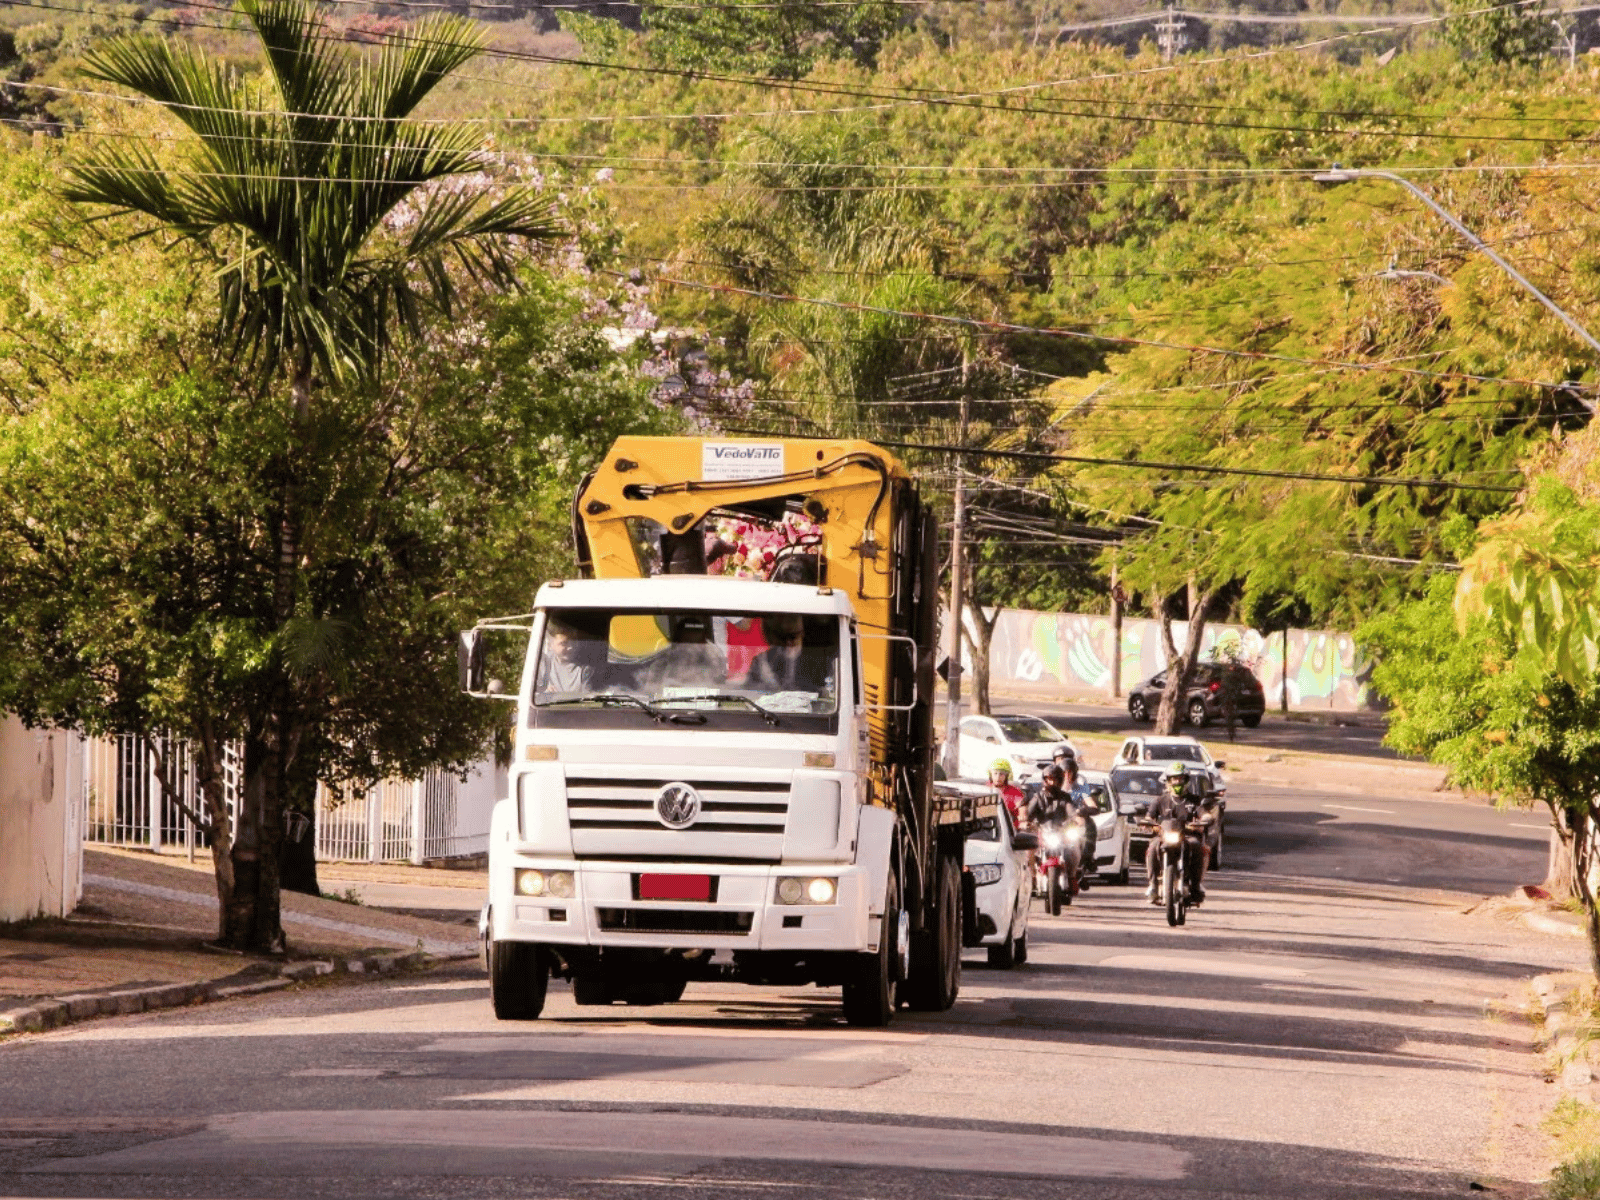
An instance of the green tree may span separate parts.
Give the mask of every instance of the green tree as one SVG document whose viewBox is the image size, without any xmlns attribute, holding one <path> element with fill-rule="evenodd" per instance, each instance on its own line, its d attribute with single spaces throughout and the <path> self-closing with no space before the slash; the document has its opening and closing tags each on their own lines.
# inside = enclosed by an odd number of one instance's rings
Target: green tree
<svg viewBox="0 0 1600 1200">
<path fill-rule="evenodd" d="M 1440 574 L 1421 599 L 1403 605 L 1363 626 L 1357 636 L 1377 657 L 1372 684 L 1393 703 L 1386 741 L 1403 753 L 1427 757 L 1448 766 L 1454 785 L 1495 795 L 1505 804 L 1546 806 L 1552 816 L 1552 854 L 1546 886 L 1559 896 L 1578 895 L 1586 912 L 1593 964 L 1600 973 L 1600 922 L 1589 878 L 1596 851 L 1594 833 L 1600 803 L 1600 693 L 1591 683 L 1576 686 L 1553 671 L 1520 669 L 1516 645 L 1505 626 L 1478 614 L 1461 619 L 1453 602 L 1454 578 Z"/>
<path fill-rule="evenodd" d="M 704 6 L 643 0 L 641 20 L 649 35 L 646 45 L 651 58 L 671 66 L 716 72 L 737 72 L 784 79 L 803 78 L 820 58 L 843 58 L 871 67 L 885 40 L 900 22 L 900 8 L 890 0 L 868 0 L 824 9 L 812 0 L 731 0 Z"/>
<path fill-rule="evenodd" d="M 1524 64 L 1539 61 L 1551 52 L 1557 35 L 1556 18 L 1541 0 L 1513 0 L 1487 7 L 1481 0 L 1453 0 L 1454 14 L 1445 27 L 1446 41 L 1465 60 L 1484 60 L 1496 64 Z"/>
<path fill-rule="evenodd" d="M 276 501 L 267 515 L 275 559 L 263 645 L 250 660 L 250 699 L 244 723 L 246 802 L 237 826 L 222 938 L 229 945 L 273 950 L 283 942 L 277 901 L 285 806 L 294 796 L 302 806 L 317 775 L 317 752 L 328 743 L 319 720 L 329 642 L 338 628 L 310 588 L 321 513 L 308 501 L 326 445 L 351 430 L 333 397 L 381 387 L 387 353 L 398 338 L 417 338 L 429 313 L 450 313 L 465 287 L 507 286 L 513 280 L 516 239 L 546 239 L 555 231 L 545 201 L 525 191 L 496 192 L 481 185 L 481 138 L 469 128 L 410 119 L 436 85 L 482 50 L 481 36 L 467 21 L 445 16 L 424 19 L 362 61 L 342 52 L 310 5 L 301 0 L 243 0 L 240 7 L 265 53 L 265 88 L 186 46 L 148 36 L 115 40 L 86 56 L 88 73 L 160 104 L 193 135 L 171 165 L 136 143 L 105 142 L 72 164 L 64 195 L 112 214 L 135 214 L 215 261 L 220 287 L 217 335 L 235 365 L 253 377 L 261 403 L 280 413 L 282 437 L 264 439 Z"/>
</svg>

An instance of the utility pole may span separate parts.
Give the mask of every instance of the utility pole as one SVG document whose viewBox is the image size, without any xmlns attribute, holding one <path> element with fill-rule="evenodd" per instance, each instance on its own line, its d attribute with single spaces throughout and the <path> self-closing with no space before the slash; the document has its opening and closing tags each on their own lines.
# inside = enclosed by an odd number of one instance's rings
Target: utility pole
<svg viewBox="0 0 1600 1200">
<path fill-rule="evenodd" d="M 1164 16 L 1155 26 L 1158 44 L 1164 60 L 1170 61 L 1187 47 L 1186 24 L 1175 8 L 1169 4 Z"/>
<path fill-rule="evenodd" d="M 1111 610 L 1112 632 L 1111 661 L 1110 665 L 1112 695 L 1114 699 L 1120 698 L 1122 694 L 1122 629 L 1125 595 L 1119 579 L 1116 553 L 1114 550 L 1111 574 Z"/>
<path fill-rule="evenodd" d="M 959 731 L 961 700 L 961 637 L 964 602 L 966 496 L 964 456 L 957 454 L 950 559 L 950 593 L 949 608 L 950 622 L 947 637 L 947 704 L 944 753 L 944 764 L 948 777 L 955 778 L 959 770 Z M 964 446 L 968 436 L 969 412 L 969 358 L 963 350 L 959 410 L 959 433 L 957 445 Z"/>
</svg>

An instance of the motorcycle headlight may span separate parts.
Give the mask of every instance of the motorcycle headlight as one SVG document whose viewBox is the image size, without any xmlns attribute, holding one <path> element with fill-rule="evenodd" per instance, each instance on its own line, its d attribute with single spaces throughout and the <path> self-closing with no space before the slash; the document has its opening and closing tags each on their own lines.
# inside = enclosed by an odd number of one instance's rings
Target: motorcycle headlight
<svg viewBox="0 0 1600 1200">
<path fill-rule="evenodd" d="M 1165 844 L 1176 845 L 1182 842 L 1183 835 L 1180 830 L 1168 830 L 1162 832 L 1162 838 Z"/>
<path fill-rule="evenodd" d="M 1065 837 L 1069 843 L 1073 843 L 1080 842 L 1083 838 L 1083 831 L 1081 827 L 1077 826 L 1073 826 L 1067 830 Z"/>
<path fill-rule="evenodd" d="M 1002 869 L 1000 864 L 977 864 L 970 868 L 975 884 L 979 886 L 997 883 L 1002 879 Z"/>
<path fill-rule="evenodd" d="M 1045 833 L 1044 838 L 1044 843 L 1046 847 L 1054 849 L 1059 847 L 1064 843 L 1060 833 L 1054 830 L 1050 830 Z"/>
</svg>

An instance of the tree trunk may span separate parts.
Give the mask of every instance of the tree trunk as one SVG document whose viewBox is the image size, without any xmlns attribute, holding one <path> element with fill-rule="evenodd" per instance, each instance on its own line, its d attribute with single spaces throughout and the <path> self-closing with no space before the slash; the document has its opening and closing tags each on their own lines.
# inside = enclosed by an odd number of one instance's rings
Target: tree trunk
<svg viewBox="0 0 1600 1200">
<path fill-rule="evenodd" d="M 969 584 L 966 590 L 966 607 L 971 616 L 975 632 L 969 632 L 964 622 L 962 632 L 971 651 L 973 670 L 973 702 L 975 711 L 984 715 L 991 714 L 990 685 L 991 645 L 1001 608 L 997 605 L 987 616 L 977 594 L 977 572 L 974 568 L 969 577 Z"/>
<path fill-rule="evenodd" d="M 1184 702 L 1196 662 L 1205 624 L 1206 612 L 1215 595 L 1214 590 L 1196 593 L 1190 607 L 1184 648 L 1180 653 L 1172 637 L 1171 616 L 1164 596 L 1157 592 L 1153 598 L 1161 626 L 1163 646 L 1167 656 L 1166 681 L 1154 728 L 1156 734 L 1166 736 L 1175 735 L 1184 716 Z"/>
<path fill-rule="evenodd" d="M 1572 881 L 1583 906 L 1591 958 L 1591 971 L 1600 980 L 1600 916 L 1590 878 L 1591 868 L 1594 862 L 1596 833 L 1600 830 L 1594 805 L 1591 801 L 1585 811 L 1574 815 L 1574 848 Z"/>
<path fill-rule="evenodd" d="M 290 774 L 285 804 L 285 835 L 281 862 L 282 886 L 285 890 L 315 896 L 320 895 L 315 849 L 316 834 L 315 819 L 315 801 L 317 789 L 317 771 L 312 768 L 311 755 L 300 754 Z"/>
<path fill-rule="evenodd" d="M 1564 809 L 1552 807 L 1547 875 L 1541 886 L 1557 901 L 1566 901 L 1578 896 L 1574 881 L 1575 870 L 1574 837 L 1569 815 Z"/>
<path fill-rule="evenodd" d="M 217 942 L 227 946 L 227 916 L 232 905 L 235 886 L 232 855 L 234 831 L 227 804 L 224 783 L 224 763 L 225 747 L 209 724 L 203 724 L 194 748 L 197 784 L 205 804 L 209 827 L 210 848 L 218 899 L 218 921 Z"/>
</svg>

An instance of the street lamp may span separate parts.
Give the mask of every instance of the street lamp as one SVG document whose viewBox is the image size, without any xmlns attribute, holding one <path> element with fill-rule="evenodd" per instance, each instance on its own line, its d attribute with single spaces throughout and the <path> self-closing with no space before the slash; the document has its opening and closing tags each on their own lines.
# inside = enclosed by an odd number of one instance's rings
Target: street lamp
<svg viewBox="0 0 1600 1200">
<path fill-rule="evenodd" d="M 1413 194 L 1456 231 L 1471 245 L 1491 260 L 1557 317 L 1575 334 L 1599 354 L 1600 344 L 1578 321 L 1562 309 L 1452 214 L 1437 203 L 1434 199 L 1408 179 L 1398 174 L 1381 170 L 1361 168 L 1345 168 L 1336 163 L 1331 170 L 1314 174 L 1313 181 L 1328 184 L 1342 184 L 1365 178 L 1380 178 L 1399 184 Z M 1586 398 L 1580 398 L 1593 413 L 1596 405 Z"/>
</svg>

